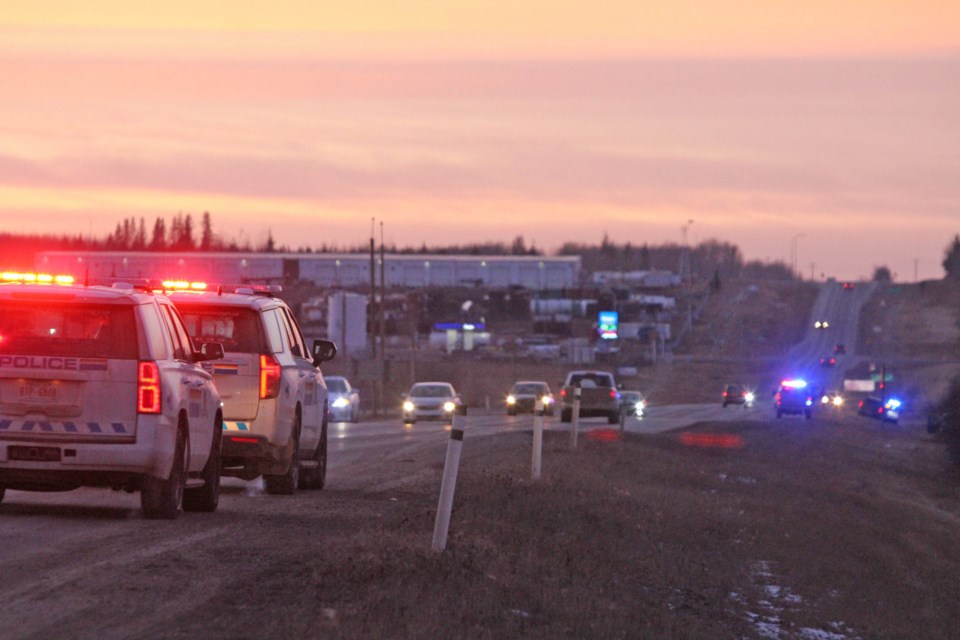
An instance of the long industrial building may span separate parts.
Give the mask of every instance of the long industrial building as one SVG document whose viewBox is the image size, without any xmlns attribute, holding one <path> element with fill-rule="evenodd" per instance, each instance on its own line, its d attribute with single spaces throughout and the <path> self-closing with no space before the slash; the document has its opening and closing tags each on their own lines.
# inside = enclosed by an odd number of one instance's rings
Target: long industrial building
<svg viewBox="0 0 960 640">
<path fill-rule="evenodd" d="M 370 284 L 370 254 L 296 253 L 236 253 L 92 251 L 50 251 L 38 254 L 36 268 L 44 273 L 71 274 L 80 282 L 84 278 L 138 278 L 196 280 L 225 283 L 307 281 L 326 287 L 361 288 Z M 547 257 L 537 256 L 473 256 L 426 254 L 386 254 L 384 268 L 386 287 L 477 286 L 502 287 L 521 286 L 534 290 L 554 290 L 580 285 L 580 256 Z M 376 274 L 378 286 L 380 277 L 379 255 L 377 257 Z"/>
</svg>

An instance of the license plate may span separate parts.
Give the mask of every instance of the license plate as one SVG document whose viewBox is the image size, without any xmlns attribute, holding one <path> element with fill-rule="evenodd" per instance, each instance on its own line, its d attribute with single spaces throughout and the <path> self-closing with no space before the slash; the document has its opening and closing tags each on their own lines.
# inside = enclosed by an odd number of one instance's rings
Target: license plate
<svg viewBox="0 0 960 640">
<path fill-rule="evenodd" d="M 48 404 L 56 404 L 59 400 L 59 393 L 60 389 L 59 385 L 54 382 L 30 381 L 23 381 L 19 387 L 19 398 L 21 402 L 26 402 Z"/>
<path fill-rule="evenodd" d="M 25 461 L 56 462 L 61 460 L 61 450 L 57 447 L 10 446 L 8 448 L 8 460 Z"/>
</svg>

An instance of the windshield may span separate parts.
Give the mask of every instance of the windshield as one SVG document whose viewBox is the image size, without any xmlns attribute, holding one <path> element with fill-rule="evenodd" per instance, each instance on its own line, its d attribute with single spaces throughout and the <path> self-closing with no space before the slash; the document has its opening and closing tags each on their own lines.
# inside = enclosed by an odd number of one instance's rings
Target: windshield
<svg viewBox="0 0 960 640">
<path fill-rule="evenodd" d="M 452 389 L 446 385 L 416 385 L 411 390 L 409 395 L 412 397 L 436 398 L 445 397 L 453 397 Z"/>
<path fill-rule="evenodd" d="M 518 384 L 514 386 L 513 393 L 519 395 L 535 395 L 547 393 L 546 385 L 534 383 L 526 383 L 524 384 Z"/>
<path fill-rule="evenodd" d="M 222 343 L 225 352 L 262 354 L 263 350 L 262 332 L 258 313 L 251 309 L 238 307 L 200 306 L 194 307 L 177 305 L 189 333 L 197 347 L 205 343 L 216 342 Z"/>
<path fill-rule="evenodd" d="M 345 379 L 339 378 L 327 378 L 326 381 L 328 391 L 335 393 L 345 393 L 349 391 L 348 386 Z"/>
<path fill-rule="evenodd" d="M 114 359 L 137 359 L 138 353 L 136 324 L 132 305 L 103 305 L 75 303 L 65 304 L 46 304 L 22 301 L 5 301 L 0 304 L 0 354 L 21 355 L 44 355 L 70 357 L 90 357 Z"/>
</svg>

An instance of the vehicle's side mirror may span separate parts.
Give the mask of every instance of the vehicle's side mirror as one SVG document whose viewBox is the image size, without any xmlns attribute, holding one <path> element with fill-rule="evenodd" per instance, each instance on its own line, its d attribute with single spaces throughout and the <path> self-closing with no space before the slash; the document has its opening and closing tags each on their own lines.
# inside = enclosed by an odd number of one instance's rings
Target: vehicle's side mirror
<svg viewBox="0 0 960 640">
<path fill-rule="evenodd" d="M 202 362 L 221 359 L 224 357 L 224 351 L 222 343 L 216 342 L 202 344 L 199 351 L 196 355 L 196 362 Z"/>
<path fill-rule="evenodd" d="M 312 346 L 313 363 L 315 367 L 321 363 L 331 360 L 337 355 L 337 348 L 334 342 L 328 340 L 314 339 Z"/>
</svg>

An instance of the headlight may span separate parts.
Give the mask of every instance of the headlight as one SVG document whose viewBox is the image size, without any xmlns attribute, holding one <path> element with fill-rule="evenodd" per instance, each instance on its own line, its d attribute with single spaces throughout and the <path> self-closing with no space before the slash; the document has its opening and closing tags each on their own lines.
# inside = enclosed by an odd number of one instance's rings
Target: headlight
<svg viewBox="0 0 960 640">
<path fill-rule="evenodd" d="M 843 405 L 844 401 L 844 399 L 840 396 L 835 396 L 832 401 L 833 405 L 837 407 L 839 407 Z"/>
<path fill-rule="evenodd" d="M 755 396 L 753 392 L 747 392 L 744 397 L 745 401 L 745 402 L 750 403 L 754 402 L 755 398 Z"/>
<path fill-rule="evenodd" d="M 335 399 L 332 404 L 333 408 L 341 409 L 349 406 L 350 402 L 348 398 L 342 396 Z"/>
<path fill-rule="evenodd" d="M 516 397 L 512 395 L 508 395 L 506 399 L 507 404 L 512 405 L 516 403 Z"/>
<path fill-rule="evenodd" d="M 544 405 L 548 405 L 553 403 L 554 399 L 552 397 L 548 396 L 544 396 L 540 399 Z"/>
<path fill-rule="evenodd" d="M 444 403 L 443 408 L 446 413 L 451 413 L 455 411 L 456 405 L 453 401 L 448 401 Z"/>
<path fill-rule="evenodd" d="M 415 407 L 414 403 L 408 400 L 403 403 L 403 410 L 406 412 L 413 412 L 415 408 Z"/>
<path fill-rule="evenodd" d="M 823 397 L 822 395 L 821 402 L 823 404 L 827 404 L 830 402 L 830 398 L 828 395 L 824 395 Z"/>
</svg>

